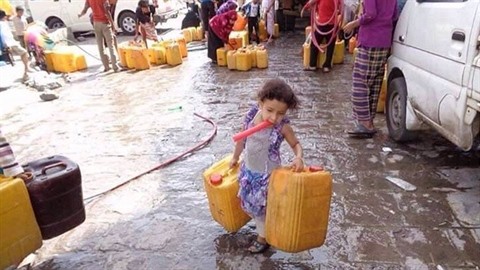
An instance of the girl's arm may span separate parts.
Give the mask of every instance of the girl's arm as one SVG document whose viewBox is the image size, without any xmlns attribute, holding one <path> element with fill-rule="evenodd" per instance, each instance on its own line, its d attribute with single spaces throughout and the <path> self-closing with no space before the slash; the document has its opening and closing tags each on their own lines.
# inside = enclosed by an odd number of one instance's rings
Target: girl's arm
<svg viewBox="0 0 480 270">
<path fill-rule="evenodd" d="M 293 166 L 294 171 L 298 172 L 303 170 L 304 165 L 303 158 L 303 151 L 302 147 L 295 134 L 292 128 L 289 124 L 285 124 L 283 127 L 281 132 L 285 139 L 289 144 L 293 151 L 295 155 L 295 157 L 292 163 L 292 168 Z"/>
<path fill-rule="evenodd" d="M 244 149 L 245 141 L 245 139 L 243 139 L 236 142 L 234 150 L 233 157 L 230 163 L 230 168 L 232 168 L 236 166 L 238 164 L 239 158 Z"/>
</svg>

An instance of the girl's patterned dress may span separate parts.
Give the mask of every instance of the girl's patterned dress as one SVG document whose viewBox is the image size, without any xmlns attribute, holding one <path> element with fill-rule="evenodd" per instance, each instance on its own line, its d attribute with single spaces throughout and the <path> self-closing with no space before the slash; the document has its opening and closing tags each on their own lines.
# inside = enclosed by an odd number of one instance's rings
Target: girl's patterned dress
<svg viewBox="0 0 480 270">
<path fill-rule="evenodd" d="M 264 218 L 266 214 L 266 206 L 269 177 L 273 170 L 281 165 L 281 161 L 279 149 L 284 138 L 281 132 L 284 125 L 290 122 L 285 116 L 280 123 L 272 127 L 264 129 L 252 135 L 246 139 L 245 144 L 244 161 L 241 166 L 239 177 L 240 189 L 238 194 L 241 200 L 242 209 L 251 217 Z M 259 111 L 258 107 L 254 105 L 247 114 L 244 124 L 246 130 L 254 125 L 254 120 Z"/>
</svg>

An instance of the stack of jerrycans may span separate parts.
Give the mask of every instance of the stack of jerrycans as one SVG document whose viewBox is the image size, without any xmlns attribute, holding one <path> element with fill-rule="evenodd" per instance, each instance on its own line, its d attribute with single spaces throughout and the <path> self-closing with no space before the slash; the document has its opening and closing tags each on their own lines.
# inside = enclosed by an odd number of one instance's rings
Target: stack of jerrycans
<svg viewBox="0 0 480 270">
<path fill-rule="evenodd" d="M 4 269 L 12 265 L 16 266 L 29 254 L 33 252 L 42 246 L 42 236 L 33 211 L 30 200 L 24 181 L 18 178 L 8 178 L 0 175 L 0 269 Z"/>
<path fill-rule="evenodd" d="M 81 181 L 81 173 L 78 165 L 67 158 L 62 156 L 51 156 L 53 157 L 43 158 L 29 163 L 23 166 L 26 172 L 32 172 L 33 176 L 33 180 L 27 184 L 28 191 L 37 222 L 40 228 L 43 240 L 52 238 L 64 233 L 81 224 L 85 219 L 85 210 L 83 200 Z"/>
<path fill-rule="evenodd" d="M 251 218 L 241 209 L 240 200 L 237 196 L 239 189 L 238 176 L 239 170 L 239 166 L 232 169 L 228 168 L 232 155 L 230 155 L 214 164 L 203 173 L 204 182 L 204 186 L 208 199 L 210 211 L 213 218 L 229 232 L 235 232 L 242 228 Z"/>
<path fill-rule="evenodd" d="M 310 167 L 301 172 L 294 172 L 289 168 L 280 168 L 273 171 L 270 178 L 267 201 L 266 226 L 266 239 L 269 244 L 281 250 L 288 252 L 298 252 L 321 246 L 324 243 L 327 231 L 332 190 L 332 179 L 331 174 L 317 167 Z"/>
</svg>

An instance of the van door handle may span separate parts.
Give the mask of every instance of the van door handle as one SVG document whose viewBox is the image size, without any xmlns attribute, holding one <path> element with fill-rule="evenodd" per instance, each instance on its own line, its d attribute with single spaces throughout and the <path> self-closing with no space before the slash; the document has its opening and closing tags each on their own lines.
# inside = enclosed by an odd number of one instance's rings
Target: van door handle
<svg viewBox="0 0 480 270">
<path fill-rule="evenodd" d="M 399 37 L 399 41 L 403 43 L 405 40 L 405 36 L 404 35 L 400 35 Z"/>
<path fill-rule="evenodd" d="M 458 40 L 456 41 L 464 42 L 465 40 L 465 33 L 459 31 L 455 31 L 452 35 L 452 40 Z"/>
</svg>

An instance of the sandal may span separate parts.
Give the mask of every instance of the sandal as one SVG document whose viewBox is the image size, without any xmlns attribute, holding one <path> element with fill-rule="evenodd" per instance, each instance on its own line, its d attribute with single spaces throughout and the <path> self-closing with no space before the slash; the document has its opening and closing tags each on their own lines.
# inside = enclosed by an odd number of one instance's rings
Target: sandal
<svg viewBox="0 0 480 270">
<path fill-rule="evenodd" d="M 347 131 L 348 135 L 352 137 L 361 138 L 371 138 L 376 132 L 376 130 L 367 128 L 361 124 L 360 123 L 356 123 L 355 128 L 351 130 Z"/>
<path fill-rule="evenodd" d="M 254 240 L 252 244 L 248 249 L 249 252 L 253 254 L 257 254 L 265 252 L 270 246 L 268 243 L 261 243 L 256 240 Z"/>
</svg>

